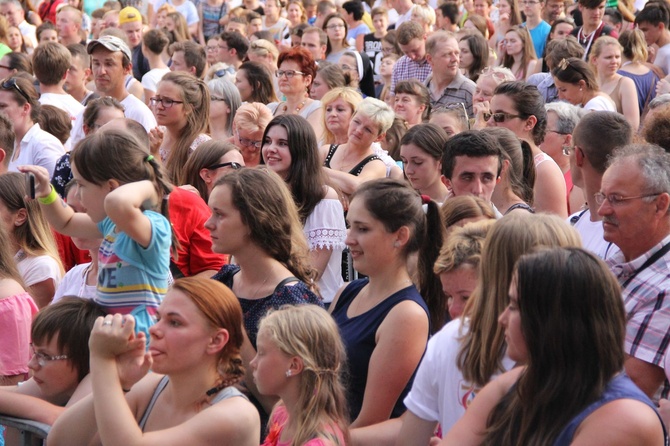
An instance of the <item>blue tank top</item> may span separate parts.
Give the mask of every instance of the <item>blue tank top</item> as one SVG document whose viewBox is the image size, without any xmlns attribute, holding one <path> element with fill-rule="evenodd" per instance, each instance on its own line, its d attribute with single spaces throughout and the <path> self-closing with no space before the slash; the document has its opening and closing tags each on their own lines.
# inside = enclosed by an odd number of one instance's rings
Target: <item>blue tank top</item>
<svg viewBox="0 0 670 446">
<path fill-rule="evenodd" d="M 658 414 L 656 407 L 650 399 L 632 382 L 628 376 L 622 373 L 613 378 L 607 385 L 603 393 L 599 399 L 588 406 L 572 419 L 559 435 L 554 443 L 554 446 L 568 446 L 572 443 L 574 435 L 581 422 L 596 410 L 609 402 L 620 399 L 631 399 L 644 403 L 653 409 Z M 659 417 L 659 421 L 663 427 L 665 440 L 667 445 L 667 433 L 665 427 Z"/>
<path fill-rule="evenodd" d="M 366 385 L 370 358 L 376 346 L 375 337 L 376 332 L 390 310 L 401 302 L 409 300 L 417 303 L 428 314 L 428 309 L 423 299 L 414 285 L 401 289 L 381 302 L 377 306 L 362 314 L 349 319 L 347 315 L 348 308 L 353 300 L 369 281 L 367 278 L 351 282 L 342 292 L 332 313 L 333 317 L 338 325 L 347 352 L 348 364 L 348 393 L 347 398 L 351 420 L 356 419 L 361 409 Z M 399 417 L 405 410 L 403 401 L 411 386 L 414 378 L 414 373 L 401 393 L 392 411 L 391 418 Z"/>
</svg>

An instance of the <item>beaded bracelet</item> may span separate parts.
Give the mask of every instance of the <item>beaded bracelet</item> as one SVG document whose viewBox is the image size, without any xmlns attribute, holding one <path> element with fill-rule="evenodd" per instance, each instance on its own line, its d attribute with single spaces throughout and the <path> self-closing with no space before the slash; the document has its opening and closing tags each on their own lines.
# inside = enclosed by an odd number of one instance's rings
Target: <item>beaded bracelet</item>
<svg viewBox="0 0 670 446">
<path fill-rule="evenodd" d="M 46 197 L 42 197 L 38 198 L 39 203 L 43 204 L 44 205 L 49 205 L 53 203 L 57 200 L 59 196 L 52 184 L 51 187 L 51 192 Z"/>
</svg>

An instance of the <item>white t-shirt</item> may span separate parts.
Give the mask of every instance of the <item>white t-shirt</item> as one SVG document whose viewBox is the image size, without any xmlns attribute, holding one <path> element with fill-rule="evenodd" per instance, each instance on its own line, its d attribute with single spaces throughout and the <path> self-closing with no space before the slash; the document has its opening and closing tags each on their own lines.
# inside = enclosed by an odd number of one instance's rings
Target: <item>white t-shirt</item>
<svg viewBox="0 0 670 446">
<path fill-rule="evenodd" d="M 617 112 L 616 106 L 614 102 L 609 98 L 601 95 L 597 95 L 589 101 L 583 106 L 583 109 L 589 111 L 608 111 Z"/>
<path fill-rule="evenodd" d="M 59 140 L 54 136 L 41 129 L 39 124 L 34 124 L 26 133 L 21 141 L 16 141 L 14 151 L 15 155 L 9 164 L 8 171 L 18 172 L 18 166 L 25 165 L 37 165 L 45 168 L 52 177 L 57 160 L 65 154 L 65 149 Z M 16 155 L 18 150 L 18 157 Z"/>
<path fill-rule="evenodd" d="M 53 304 L 65 296 L 77 296 L 83 298 L 90 299 L 95 298 L 97 286 L 95 285 L 86 285 L 86 274 L 91 264 L 89 261 L 89 263 L 76 265 L 66 273 L 56 290 L 54 297 L 51 303 Z"/>
<path fill-rule="evenodd" d="M 128 96 L 120 102 L 125 107 L 125 116 L 138 122 L 149 132 L 157 126 L 157 122 L 151 110 L 145 103 L 135 96 L 129 93 Z"/>
<path fill-rule="evenodd" d="M 70 116 L 73 122 L 79 114 L 84 110 L 85 106 L 68 94 L 42 93 L 39 99 L 40 104 L 45 105 L 51 105 L 67 112 Z"/>
<path fill-rule="evenodd" d="M 467 331 L 467 321 L 464 325 L 463 319 L 459 318 L 450 322 L 446 325 L 429 340 L 425 354 L 419 366 L 411 389 L 404 402 L 408 410 L 423 420 L 439 422 L 444 433 L 448 432 L 453 425 L 459 420 L 479 390 L 465 380 L 457 365 L 457 360 L 460 349 L 460 339 Z M 509 370 L 514 366 L 514 362 L 509 357 L 505 356 L 502 361 L 502 365 L 505 370 Z"/>
<path fill-rule="evenodd" d="M 666 75 L 670 73 L 670 42 L 657 50 L 656 56 L 654 60 L 654 64 L 663 70 Z"/>
<path fill-rule="evenodd" d="M 579 232 L 583 244 L 583 248 L 591 252 L 604 260 L 605 260 L 620 250 L 617 246 L 604 240 L 602 221 L 591 221 L 591 217 L 590 210 L 588 210 L 578 212 L 572 215 L 568 218 L 568 222 Z"/>
<path fill-rule="evenodd" d="M 52 279 L 57 287 L 61 279 L 61 269 L 58 263 L 55 259 L 48 255 L 36 256 L 22 256 L 23 252 L 19 251 L 15 257 L 17 260 L 17 267 L 21 275 L 26 286 L 29 287 L 33 285 L 44 281 L 48 279 Z"/>
<path fill-rule="evenodd" d="M 157 91 L 157 84 L 162 78 L 166 74 L 170 72 L 170 68 L 157 68 L 149 71 L 143 76 L 141 81 L 142 85 L 145 89 L 153 91 Z"/>
</svg>

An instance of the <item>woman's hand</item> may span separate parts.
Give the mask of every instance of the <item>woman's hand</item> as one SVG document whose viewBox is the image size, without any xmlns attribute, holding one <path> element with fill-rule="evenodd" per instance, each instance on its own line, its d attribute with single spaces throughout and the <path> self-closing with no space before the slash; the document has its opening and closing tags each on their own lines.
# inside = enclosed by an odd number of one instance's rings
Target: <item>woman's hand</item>
<svg viewBox="0 0 670 446">
<path fill-rule="evenodd" d="M 48 196 L 51 192 L 50 174 L 46 169 L 40 166 L 30 165 L 18 166 L 19 171 L 25 173 L 23 174 L 32 173 L 35 178 L 35 198 L 43 198 Z M 26 191 L 26 196 L 28 195 L 28 191 Z"/>
<path fill-rule="evenodd" d="M 164 132 L 158 127 L 157 127 L 149 131 L 150 147 L 151 154 L 157 157 L 159 154 L 159 150 L 162 144 L 164 137 Z"/>
<path fill-rule="evenodd" d="M 667 78 L 664 78 L 657 83 L 656 90 L 656 96 L 658 96 L 664 94 L 670 93 L 670 82 L 668 82 Z"/>
<path fill-rule="evenodd" d="M 473 129 L 481 129 L 486 127 L 486 121 L 484 118 L 484 113 L 490 113 L 490 105 L 488 101 L 479 102 L 473 103 L 473 111 L 475 114 L 475 121 L 473 125 Z"/>
<path fill-rule="evenodd" d="M 122 388 L 128 390 L 136 383 L 147 374 L 152 364 L 152 357 L 150 353 L 145 350 L 146 340 L 146 336 L 144 332 L 139 332 L 136 337 L 137 341 L 135 348 L 119 355 L 116 358 L 117 369 Z"/>
<path fill-rule="evenodd" d="M 135 336 L 134 330 L 135 324 L 134 318 L 130 315 L 124 315 L 116 314 L 98 318 L 95 323 L 89 339 L 89 346 L 91 357 L 98 357 L 110 359 L 131 351 L 138 348 L 140 345 L 143 350 L 145 346 L 145 341 L 144 337 Z"/>
</svg>

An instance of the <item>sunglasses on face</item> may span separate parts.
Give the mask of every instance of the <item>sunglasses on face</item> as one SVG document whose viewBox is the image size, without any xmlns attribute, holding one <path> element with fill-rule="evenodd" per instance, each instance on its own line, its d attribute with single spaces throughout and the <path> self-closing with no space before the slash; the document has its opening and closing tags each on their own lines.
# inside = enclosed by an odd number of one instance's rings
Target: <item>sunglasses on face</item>
<svg viewBox="0 0 670 446">
<path fill-rule="evenodd" d="M 503 112 L 499 112 L 495 113 L 485 112 L 483 115 L 484 119 L 487 121 L 493 117 L 494 122 L 499 123 L 503 123 L 506 121 L 516 118 L 521 118 L 521 115 L 516 115 L 508 113 Z"/>
</svg>

